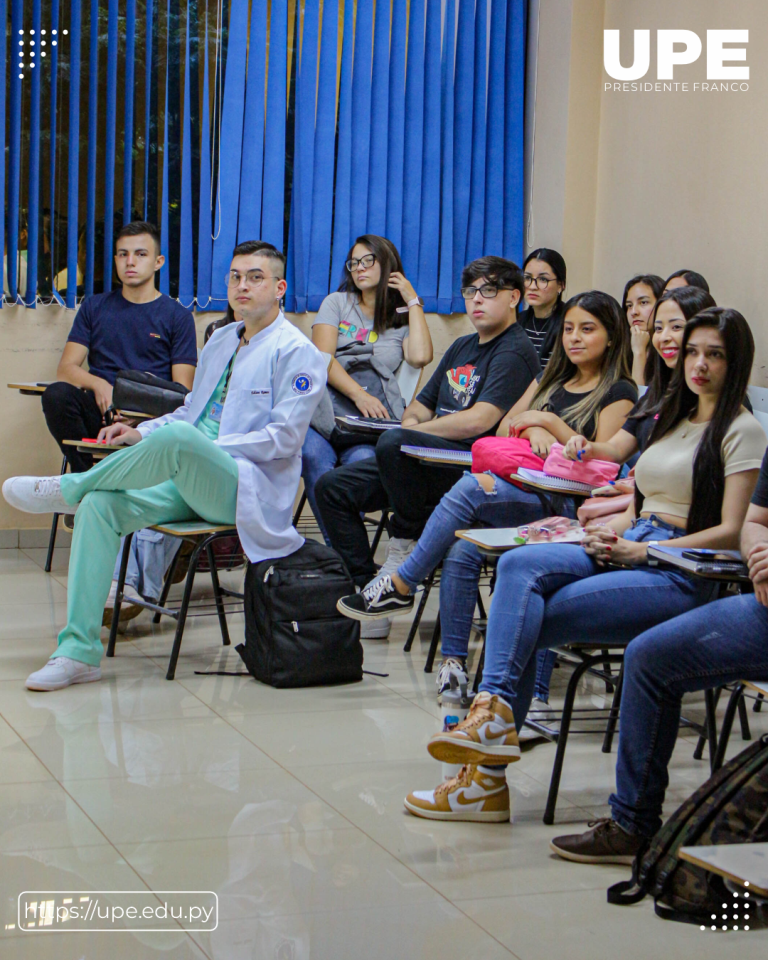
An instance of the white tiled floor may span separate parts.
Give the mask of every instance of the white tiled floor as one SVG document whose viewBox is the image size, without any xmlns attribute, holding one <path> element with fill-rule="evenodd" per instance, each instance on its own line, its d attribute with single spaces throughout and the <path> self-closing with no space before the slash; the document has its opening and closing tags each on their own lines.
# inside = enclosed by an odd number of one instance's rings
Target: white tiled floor
<svg viewBox="0 0 768 960">
<path fill-rule="evenodd" d="M 605 889 L 628 874 L 626 868 L 568 864 L 549 854 L 548 840 L 605 813 L 616 754 L 602 755 L 598 737 L 575 736 L 569 745 L 555 827 L 541 823 L 554 752 L 552 744 L 537 745 L 508 771 L 515 812 L 513 825 L 445 824 L 416 819 L 404 812 L 401 799 L 409 789 L 436 785 L 441 771 L 425 752 L 425 742 L 438 725 L 433 676 L 424 675 L 425 643 L 402 653 L 408 621 L 396 621 L 390 640 L 365 642 L 366 668 L 385 674 L 350 686 L 278 691 L 241 677 L 195 676 L 195 669 L 241 669 L 236 653 L 222 649 L 215 619 L 195 619 L 186 632 L 175 683 L 164 679 L 172 632 L 170 621 L 154 628 L 146 614 L 130 626 L 114 660 L 104 662 L 104 681 L 51 694 L 28 693 L 21 682 L 51 651 L 66 614 L 66 550 L 57 551 L 52 575 L 43 573 L 44 550 L 0 551 L 0 894 L 0 955 L 5 960 L 132 960 L 206 958 L 210 960 L 488 960 L 515 957 L 525 960 L 642 960 L 654 956 L 701 960 L 726 956 L 758 960 L 768 953 L 768 933 L 712 935 L 655 918 L 651 902 L 623 909 L 606 904 Z M 22 890 L 214 890 L 219 896 L 220 924 L 214 933 L 28 934 L 16 927 L 16 897 Z M 693 737 L 680 737 L 671 770 L 670 812 L 706 777 L 707 763 L 692 760 Z M 602 704 L 601 688 L 585 684 L 580 705 Z M 768 731 L 767 711 L 750 717 L 754 734 Z M 242 617 L 232 617 L 231 631 L 236 643 L 242 634 Z M 555 703 L 568 671 L 555 672 Z M 691 703 L 685 714 L 699 719 L 702 706 Z M 735 733 L 731 752 L 742 748 Z"/>
</svg>

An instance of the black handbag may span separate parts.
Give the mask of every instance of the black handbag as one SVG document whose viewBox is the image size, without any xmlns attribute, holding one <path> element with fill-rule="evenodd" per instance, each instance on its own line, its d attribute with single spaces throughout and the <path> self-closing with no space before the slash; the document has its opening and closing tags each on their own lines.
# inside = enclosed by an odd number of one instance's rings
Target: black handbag
<svg viewBox="0 0 768 960">
<path fill-rule="evenodd" d="M 121 411 L 133 411 L 157 417 L 173 412 L 182 404 L 189 390 L 182 384 L 162 379 L 152 374 L 133 370 L 119 370 L 113 389 L 113 407 Z"/>
</svg>

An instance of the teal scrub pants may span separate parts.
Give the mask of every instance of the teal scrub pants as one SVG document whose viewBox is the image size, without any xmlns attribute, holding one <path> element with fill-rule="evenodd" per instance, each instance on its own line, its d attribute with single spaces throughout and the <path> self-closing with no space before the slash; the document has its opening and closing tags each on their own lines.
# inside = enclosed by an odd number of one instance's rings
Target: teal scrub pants
<svg viewBox="0 0 768 960">
<path fill-rule="evenodd" d="M 161 427 L 137 444 L 108 456 L 88 472 L 64 475 L 61 479 L 62 496 L 71 505 L 78 503 L 69 564 L 67 624 L 59 635 L 56 656 L 64 656 L 94 666 L 99 664 L 104 651 L 100 639 L 102 614 L 110 589 L 121 537 L 153 524 L 201 519 L 217 524 L 235 524 L 238 474 L 236 461 L 190 423 L 180 422 Z"/>
</svg>

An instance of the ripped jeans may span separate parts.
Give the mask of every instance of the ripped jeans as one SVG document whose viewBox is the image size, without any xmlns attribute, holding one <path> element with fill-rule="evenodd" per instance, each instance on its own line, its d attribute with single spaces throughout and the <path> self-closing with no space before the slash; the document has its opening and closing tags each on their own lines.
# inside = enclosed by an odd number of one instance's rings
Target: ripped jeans
<svg viewBox="0 0 768 960">
<path fill-rule="evenodd" d="M 440 609 L 443 657 L 466 657 L 477 598 L 479 580 L 484 558 L 474 545 L 455 537 L 455 530 L 478 526 L 498 528 L 518 526 L 558 513 L 575 519 L 576 507 L 573 497 L 549 497 L 524 490 L 495 476 L 493 489 L 488 493 L 471 473 L 466 473 L 443 497 L 431 516 L 414 550 L 397 572 L 413 592 L 441 561 L 443 561 L 440 584 Z M 544 649 L 539 658 L 536 688 L 536 697 L 548 701 L 549 680 L 555 659 L 555 653 Z"/>
</svg>

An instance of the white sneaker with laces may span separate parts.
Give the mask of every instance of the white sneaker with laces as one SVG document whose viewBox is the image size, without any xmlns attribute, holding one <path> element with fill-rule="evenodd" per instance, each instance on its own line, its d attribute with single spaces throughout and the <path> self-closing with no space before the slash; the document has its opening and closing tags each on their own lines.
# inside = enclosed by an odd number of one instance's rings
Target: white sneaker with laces
<svg viewBox="0 0 768 960">
<path fill-rule="evenodd" d="M 446 657 L 442 662 L 439 667 L 436 680 L 436 684 L 438 689 L 438 702 L 440 702 L 444 691 L 450 688 L 450 680 L 451 676 L 455 676 L 459 686 L 469 683 L 469 677 L 467 672 L 465 663 L 460 659 L 456 657 Z"/>
<path fill-rule="evenodd" d="M 375 582 L 379 580 L 382 576 L 396 572 L 405 561 L 416 546 L 417 540 L 398 538 L 392 538 L 389 542 L 387 555 L 384 563 L 376 575 L 365 587 L 371 586 Z"/>
<path fill-rule="evenodd" d="M 30 513 L 44 513 L 75 514 L 78 505 L 70 505 L 63 498 L 60 487 L 60 475 L 45 477 L 23 476 L 9 478 L 3 483 L 2 492 L 5 499 L 9 504 L 19 510 Z"/>
<path fill-rule="evenodd" d="M 101 679 L 101 672 L 100 668 L 63 656 L 51 658 L 43 668 L 31 674 L 26 681 L 27 689 L 38 691 L 51 691 L 61 689 L 74 684 L 93 682 Z"/>
<path fill-rule="evenodd" d="M 373 620 L 365 620 L 361 622 L 361 631 L 360 635 L 361 639 L 384 639 L 388 638 L 391 630 L 392 618 L 388 617 L 384 617 Z"/>
</svg>

